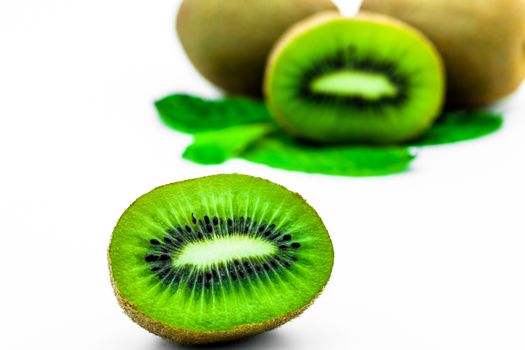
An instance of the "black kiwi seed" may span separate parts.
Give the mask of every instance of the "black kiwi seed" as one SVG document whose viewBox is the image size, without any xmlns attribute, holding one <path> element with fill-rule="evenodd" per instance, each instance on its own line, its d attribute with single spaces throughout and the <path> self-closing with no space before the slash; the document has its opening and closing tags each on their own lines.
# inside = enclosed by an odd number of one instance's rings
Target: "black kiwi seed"
<svg viewBox="0 0 525 350">
<path fill-rule="evenodd" d="M 273 235 L 274 236 L 269 237 L 270 240 L 274 240 L 278 238 L 281 234 L 281 232 L 278 232 Z"/>
<path fill-rule="evenodd" d="M 259 273 L 267 272 L 284 268 L 289 269 L 293 266 L 290 262 L 297 261 L 296 257 L 288 255 L 291 248 L 296 249 L 300 247 L 298 242 L 287 243 L 292 240 L 292 235 L 281 231 L 276 231 L 276 224 L 258 224 L 249 217 L 242 216 L 222 219 L 216 216 L 203 215 L 201 220 L 192 213 L 191 220 L 192 224 L 171 227 L 166 230 L 166 235 L 160 239 L 153 238 L 148 241 L 151 245 L 150 252 L 145 257 L 146 262 L 151 264 L 150 271 L 156 275 L 162 282 L 175 288 L 185 279 L 189 289 L 194 288 L 201 290 L 208 290 L 215 284 L 220 284 L 222 280 L 240 281 L 245 279 L 252 278 Z M 235 259 L 218 267 L 211 267 L 204 271 L 196 273 L 187 268 L 174 268 L 170 263 L 172 254 L 184 247 L 185 243 L 190 242 L 194 239 L 207 239 L 211 233 L 219 235 L 237 234 L 241 233 L 256 236 L 262 233 L 266 239 L 279 246 L 280 252 L 265 262 L 255 263 L 245 259 Z M 218 225 L 222 222 L 226 223 L 228 228 L 224 230 Z M 191 234 L 191 237 L 184 237 L 184 233 Z"/>
</svg>

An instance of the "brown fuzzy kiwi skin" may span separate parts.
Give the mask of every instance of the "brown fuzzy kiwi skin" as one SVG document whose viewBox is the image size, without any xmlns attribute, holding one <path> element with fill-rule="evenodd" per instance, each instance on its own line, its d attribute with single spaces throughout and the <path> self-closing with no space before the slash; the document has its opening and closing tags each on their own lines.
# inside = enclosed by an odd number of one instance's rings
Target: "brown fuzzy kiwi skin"
<svg viewBox="0 0 525 350">
<path fill-rule="evenodd" d="M 428 36 L 434 43 L 443 56 L 447 70 L 447 78 L 449 87 L 447 102 L 449 106 L 458 108 L 481 107 L 491 104 L 515 91 L 525 77 L 525 0 L 395 0 L 364 0 L 362 9 L 377 12 L 396 17 L 416 27 Z"/>
<path fill-rule="evenodd" d="M 138 308 L 125 298 L 120 292 L 114 278 L 110 253 L 111 243 L 107 251 L 107 256 L 110 280 L 115 295 L 119 304 L 127 316 L 134 322 L 146 330 L 153 334 L 168 340 L 176 342 L 183 345 L 199 345 L 221 343 L 237 340 L 256 335 L 271 330 L 280 326 L 300 315 L 315 302 L 316 299 L 321 295 L 329 281 L 330 275 L 325 285 L 312 299 L 309 303 L 298 309 L 270 320 L 259 323 L 246 324 L 225 330 L 201 331 L 195 331 L 187 329 L 173 327 L 149 317 L 138 310 Z M 307 202 L 299 193 L 293 192 L 302 202 Z M 315 214 L 322 223 L 322 220 L 316 212 Z"/>
<path fill-rule="evenodd" d="M 264 86 L 264 93 L 265 99 L 271 110 L 272 103 L 270 96 L 270 89 L 272 85 L 271 76 L 271 72 L 280 55 L 281 51 L 298 35 L 310 28 L 313 28 L 326 22 L 334 19 L 347 20 L 347 17 L 342 16 L 339 12 L 330 11 L 326 11 L 317 14 L 294 25 L 282 36 L 274 47 L 269 58 L 266 68 Z M 417 29 L 393 17 L 367 11 L 362 11 L 350 20 L 355 21 L 372 21 L 389 24 L 390 26 L 401 28 L 408 30 L 421 38 L 421 43 L 428 45 L 431 51 L 434 52 L 436 58 L 440 65 L 440 70 L 444 76 L 445 70 L 441 56 L 436 48 L 428 38 L 421 32 Z M 278 123 L 293 135 L 298 136 L 292 127 L 284 117 L 274 110 L 272 115 Z M 414 139 L 421 135 L 424 131 L 430 127 L 430 123 L 429 125 L 422 126 L 422 130 L 415 130 L 412 136 L 407 137 L 407 140 Z"/>
<path fill-rule="evenodd" d="M 236 95 L 261 96 L 263 75 L 267 57 L 278 38 L 293 24 L 309 16 L 321 11 L 337 9 L 331 0 L 184 0 L 179 10 L 176 23 L 176 29 L 181 43 L 189 59 L 202 75 L 225 92 Z"/>
<path fill-rule="evenodd" d="M 146 330 L 165 339 L 173 341 L 185 345 L 198 345 L 228 342 L 256 335 L 278 327 L 284 324 L 303 313 L 315 300 L 320 295 L 322 291 L 307 305 L 299 309 L 271 320 L 261 323 L 242 325 L 228 330 L 208 331 L 195 331 L 172 327 L 146 316 L 142 313 L 121 295 L 116 287 L 112 277 L 112 284 L 119 304 L 130 319 Z"/>
</svg>

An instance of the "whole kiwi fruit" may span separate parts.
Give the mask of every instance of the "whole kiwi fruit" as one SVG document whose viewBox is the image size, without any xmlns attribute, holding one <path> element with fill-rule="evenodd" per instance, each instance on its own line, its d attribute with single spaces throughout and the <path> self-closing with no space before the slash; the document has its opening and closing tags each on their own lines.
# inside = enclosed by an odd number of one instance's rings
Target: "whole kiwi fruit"
<svg viewBox="0 0 525 350">
<path fill-rule="evenodd" d="M 325 10 L 337 10 L 332 0 L 183 0 L 177 16 L 176 27 L 180 41 L 189 59 L 202 75 L 224 91 L 230 94 L 254 96 L 258 97 L 262 95 L 262 82 L 267 56 L 280 35 L 296 22 L 315 13 Z"/>
<path fill-rule="evenodd" d="M 357 17 L 344 17 L 336 12 L 322 12 L 298 23 L 283 35 L 273 50 L 267 66 L 265 85 L 265 93 L 267 104 L 273 116 L 280 125 L 295 136 L 324 143 L 336 143 L 349 142 L 371 144 L 393 144 L 413 139 L 423 134 L 439 116 L 444 99 L 445 87 L 444 69 L 440 55 L 430 41 L 416 29 L 396 19 L 387 16 L 363 12 Z"/>
<path fill-rule="evenodd" d="M 508 95 L 518 87 L 525 77 L 525 0 L 382 0 L 364 0 L 362 8 L 396 17 L 418 28 L 432 40 L 443 56 L 447 70 L 448 92 L 447 104 L 456 107 L 478 107 L 488 105 Z"/>
<path fill-rule="evenodd" d="M 158 187 L 137 199 L 121 216 L 113 232 L 109 250 L 109 261 L 112 283 L 119 303 L 132 320 L 154 334 L 186 344 L 202 344 L 226 341 L 257 334 L 281 325 L 304 311 L 322 291 L 330 276 L 333 264 L 333 247 L 326 228 L 315 210 L 300 196 L 279 185 L 263 179 L 239 174 L 223 174 L 188 180 Z"/>
</svg>

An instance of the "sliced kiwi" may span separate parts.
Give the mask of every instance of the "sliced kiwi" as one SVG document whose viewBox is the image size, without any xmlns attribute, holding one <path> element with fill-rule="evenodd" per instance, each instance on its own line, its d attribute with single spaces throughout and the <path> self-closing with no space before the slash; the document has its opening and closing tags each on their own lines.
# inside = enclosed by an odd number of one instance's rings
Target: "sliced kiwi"
<svg viewBox="0 0 525 350">
<path fill-rule="evenodd" d="M 415 138 L 429 128 L 438 116 L 443 104 L 445 86 L 442 60 L 430 42 L 416 30 L 398 21 L 385 16 L 363 13 L 353 18 L 345 18 L 336 13 L 322 13 L 299 23 L 283 36 L 273 51 L 267 67 L 265 82 L 265 93 L 269 107 L 277 121 L 286 129 L 300 137 L 323 142 L 355 142 L 377 144 L 396 143 Z"/>
<path fill-rule="evenodd" d="M 212 176 L 175 183 L 159 187 L 137 199 L 122 215 L 114 230 L 109 250 L 109 260 L 112 282 L 118 300 L 126 313 L 137 323 L 154 334 L 183 343 L 198 344 L 231 340 L 259 333 L 277 327 L 303 312 L 320 293 L 329 279 L 333 263 L 333 248 L 326 229 L 316 212 L 298 195 L 274 183 L 255 177 L 234 174 Z"/>
</svg>

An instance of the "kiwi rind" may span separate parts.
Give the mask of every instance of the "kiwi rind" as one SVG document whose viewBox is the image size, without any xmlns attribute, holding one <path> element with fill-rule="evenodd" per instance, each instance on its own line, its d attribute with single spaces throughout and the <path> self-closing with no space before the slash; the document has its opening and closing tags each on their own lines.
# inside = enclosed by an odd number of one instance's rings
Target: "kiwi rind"
<svg viewBox="0 0 525 350">
<path fill-rule="evenodd" d="M 137 310 L 137 307 L 122 297 L 115 285 L 113 278 L 111 276 L 111 281 L 119 304 L 127 315 L 136 323 L 143 328 L 151 333 L 166 339 L 185 345 L 197 345 L 228 342 L 256 335 L 276 328 L 284 324 L 303 313 L 309 307 L 313 304 L 322 291 L 318 293 L 310 303 L 299 309 L 269 321 L 260 323 L 242 325 L 228 330 L 218 331 L 195 331 L 170 326 L 149 317 Z"/>
<path fill-rule="evenodd" d="M 122 292 L 122 277 L 118 283 L 115 278 L 115 272 L 113 268 L 113 258 L 119 254 L 114 248 L 115 241 L 112 236 L 108 257 L 111 280 L 118 302 L 130 318 L 147 330 L 162 337 L 185 344 L 200 344 L 229 341 L 260 333 L 279 326 L 302 313 L 322 291 L 324 284 L 309 302 L 297 308 L 273 318 L 259 322 L 244 323 L 234 327 L 213 329 L 213 325 L 209 330 L 195 329 L 184 327 L 178 327 L 159 320 L 146 314 Z M 284 189 L 289 193 L 285 196 L 293 196 L 301 203 L 306 203 L 300 195 L 290 192 L 283 187 L 261 179 L 243 175 L 232 174 L 228 175 L 218 175 L 201 178 L 205 181 L 210 181 L 212 185 L 215 178 L 233 186 L 240 181 L 246 181 L 258 184 L 267 183 L 275 188 Z M 168 187 L 183 183 L 189 184 L 200 179 L 193 179 L 159 187 L 151 192 L 168 190 Z M 314 215 L 313 220 L 318 221 L 322 227 L 322 222 L 315 211 L 308 206 L 311 210 L 307 215 Z M 330 250 L 331 257 L 327 262 L 328 266 L 321 269 L 330 269 L 333 263 L 333 250 Z M 140 198 L 130 206 L 142 206 L 146 203 Z M 161 197 L 168 192 L 161 192 Z M 263 188 L 267 192 L 270 188 Z"/>
<path fill-rule="evenodd" d="M 484 107 L 494 103 L 515 91 L 525 79 L 525 0 L 487 0 L 483 1 L 467 0 L 363 0 L 362 10 L 376 12 L 395 17 L 419 29 L 433 42 L 442 55 L 445 62 L 448 86 L 447 97 L 447 107 L 456 109 Z"/>
<path fill-rule="evenodd" d="M 283 32 L 296 22 L 316 13 L 327 10 L 338 10 L 333 2 L 329 0 L 232 0 L 225 1 L 209 0 L 183 0 L 177 16 L 176 27 L 179 39 L 188 57 L 198 71 L 208 80 L 228 94 L 261 97 L 263 76 L 266 60 L 273 46 Z"/>
<path fill-rule="evenodd" d="M 266 69 L 264 86 L 265 98 L 275 120 L 286 130 L 297 137 L 325 143 L 340 143 L 344 142 L 372 144 L 396 144 L 417 138 L 430 128 L 439 115 L 443 106 L 445 91 L 444 66 L 440 54 L 431 42 L 418 30 L 394 18 L 379 14 L 363 11 L 356 17 L 346 18 L 334 11 L 328 11 L 314 15 L 296 24 L 283 35 L 272 51 Z M 418 41 L 418 45 L 425 49 L 432 58 L 439 78 L 436 84 L 435 102 L 429 103 L 428 113 L 420 118 L 419 126 L 414 126 L 412 130 L 401 135 L 377 135 L 360 137 L 360 135 L 340 135 L 336 136 L 327 132 L 323 135 L 319 135 L 314 131 L 305 133 L 304 128 L 299 129 L 278 109 L 273 100 L 273 88 L 275 76 L 274 70 L 283 52 L 294 40 L 310 30 L 323 25 L 332 21 L 373 22 L 403 31 L 406 35 Z"/>
</svg>

